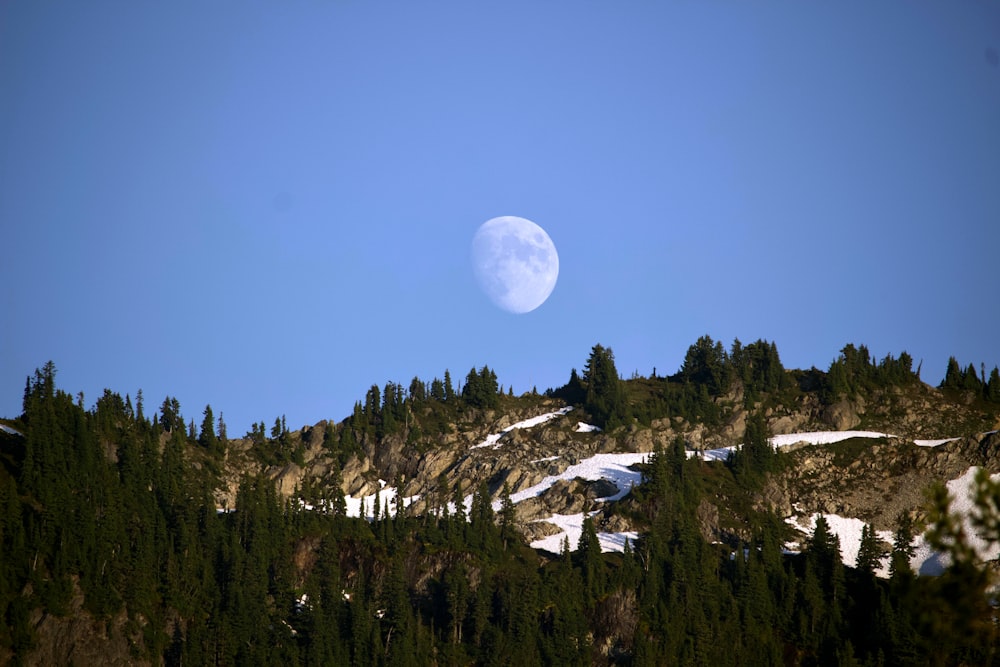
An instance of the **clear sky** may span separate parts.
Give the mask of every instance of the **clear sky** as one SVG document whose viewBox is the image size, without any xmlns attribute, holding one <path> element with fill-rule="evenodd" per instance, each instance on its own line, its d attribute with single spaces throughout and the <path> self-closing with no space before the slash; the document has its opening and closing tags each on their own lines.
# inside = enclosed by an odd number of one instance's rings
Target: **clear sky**
<svg viewBox="0 0 1000 667">
<path fill-rule="evenodd" d="M 51 358 L 63 389 L 84 392 L 88 408 L 105 387 L 133 395 L 142 387 L 149 413 L 169 394 L 198 422 L 206 402 L 225 415 L 232 436 L 285 413 L 290 427 L 346 416 L 370 385 L 465 374 L 486 363 L 516 392 L 561 386 L 598 342 L 613 349 L 622 375 L 676 372 L 688 346 L 704 333 L 724 342 L 774 339 L 786 367 L 827 367 L 846 343 L 864 343 L 879 357 L 904 350 L 923 363 L 923 380 L 938 384 L 950 354 L 963 363 L 1000 365 L 1000 2 L 848 1 L 835 3 L 702 1 L 640 2 L 372 2 L 329 0 L 251 3 L 222 0 L 210 2 L 2 2 L 0 13 L 0 416 L 19 415 L 25 377 Z M 560 277 L 547 303 L 517 316 L 496 308 L 476 285 L 468 252 L 481 223 L 502 214 L 527 217 L 546 229 L 559 251 Z"/>
</svg>

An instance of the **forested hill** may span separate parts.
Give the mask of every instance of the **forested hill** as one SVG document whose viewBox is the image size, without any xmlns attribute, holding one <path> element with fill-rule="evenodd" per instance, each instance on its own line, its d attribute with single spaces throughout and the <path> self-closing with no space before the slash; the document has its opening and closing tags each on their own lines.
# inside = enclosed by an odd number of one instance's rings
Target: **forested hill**
<svg viewBox="0 0 1000 667">
<path fill-rule="evenodd" d="M 977 478 L 986 547 L 971 543 L 958 518 L 949 514 L 943 485 L 974 466 L 1000 473 L 1000 375 L 952 360 L 938 388 L 924 384 L 907 353 L 875 360 L 864 346 L 847 345 L 826 370 L 785 370 L 773 342 L 723 345 L 705 336 L 690 347 L 677 373 L 621 378 L 611 349 L 598 345 L 562 387 L 513 397 L 489 366 L 471 369 L 458 383 L 450 377 L 373 385 L 347 418 L 291 431 L 281 417 L 233 437 L 209 405 L 189 419 L 172 396 L 151 411 L 142 398 L 106 391 L 91 407 L 58 386 L 51 362 L 27 379 L 22 414 L 0 425 L 0 664 L 278 664 L 285 665 L 456 664 L 787 665 L 992 664 L 998 648 L 990 545 L 997 545 L 997 488 L 985 473 Z M 845 513 L 865 524 L 855 557 L 847 559 L 831 519 Z M 583 521 L 573 539 L 549 550 L 529 547 L 559 533 L 570 515 Z M 940 576 L 920 576 L 915 550 L 937 548 Z M 790 525 L 791 514 L 813 520 L 805 535 Z M 814 434 L 851 431 L 841 441 Z M 602 541 L 620 535 L 616 549 Z"/>
</svg>

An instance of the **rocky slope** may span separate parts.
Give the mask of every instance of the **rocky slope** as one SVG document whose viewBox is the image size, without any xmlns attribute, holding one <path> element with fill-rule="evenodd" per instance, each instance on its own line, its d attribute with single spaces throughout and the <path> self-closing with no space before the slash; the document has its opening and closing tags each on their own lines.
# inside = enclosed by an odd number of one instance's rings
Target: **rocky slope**
<svg viewBox="0 0 1000 667">
<path fill-rule="evenodd" d="M 891 530 L 900 512 L 909 512 L 919 521 L 928 485 L 955 478 L 973 464 L 1000 472 L 1000 435 L 983 433 L 1000 427 L 997 412 L 966 396 L 944 392 L 921 383 L 824 404 L 815 393 L 801 393 L 792 404 L 755 405 L 765 413 L 771 434 L 863 428 L 888 433 L 891 437 L 788 449 L 783 471 L 771 475 L 756 501 L 758 507 L 772 507 L 783 517 L 821 512 L 860 518 L 882 530 Z M 424 432 L 416 446 L 406 431 L 380 438 L 362 437 L 360 455 L 350 456 L 341 472 L 341 492 L 355 498 L 371 496 L 394 480 L 402 481 L 402 496 L 414 499 L 407 511 L 425 513 L 448 498 L 457 483 L 468 496 L 484 482 L 497 503 L 505 485 L 513 495 L 600 453 L 651 452 L 680 436 L 692 452 L 740 444 L 748 415 L 739 389 L 718 400 L 725 418 L 716 427 L 674 419 L 653 420 L 647 427 L 635 423 L 608 433 L 579 429 L 589 416 L 579 408 L 568 410 L 561 400 L 536 396 L 506 399 L 498 410 L 467 411 L 435 432 Z M 517 503 L 517 522 L 530 541 L 559 530 L 541 521 L 550 516 L 600 512 L 596 517 L 603 531 L 625 531 L 635 527 L 605 499 L 619 490 L 607 480 L 560 480 L 542 493 Z M 336 458 L 323 443 L 329 424 L 323 421 L 290 434 L 291 442 L 302 449 L 301 464 L 291 462 L 266 468 L 281 494 L 289 497 L 331 483 Z M 218 506 L 232 506 L 241 475 L 254 470 L 249 441 L 231 441 Z M 725 540 L 727 531 L 739 530 L 739 517 L 733 517 L 725 498 L 701 510 L 706 536 Z M 547 413 L 557 413 L 543 423 L 515 429 L 510 426 Z M 914 440 L 960 438 L 936 447 L 916 446 Z"/>
</svg>

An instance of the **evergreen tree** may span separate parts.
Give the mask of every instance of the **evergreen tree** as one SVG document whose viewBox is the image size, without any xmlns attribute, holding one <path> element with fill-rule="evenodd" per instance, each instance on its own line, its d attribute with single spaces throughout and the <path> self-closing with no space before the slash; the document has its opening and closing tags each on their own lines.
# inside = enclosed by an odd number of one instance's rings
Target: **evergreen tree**
<svg viewBox="0 0 1000 667">
<path fill-rule="evenodd" d="M 408 392 L 410 400 L 417 401 L 424 401 L 427 397 L 426 385 L 421 381 L 419 377 L 415 376 L 410 383 Z"/>
<path fill-rule="evenodd" d="M 766 473 L 773 471 L 777 454 L 770 442 L 768 428 L 762 411 L 756 411 L 747 419 L 743 445 L 731 455 L 730 463 L 737 478 L 746 488 L 755 488 L 761 484 Z"/>
<path fill-rule="evenodd" d="M 604 592 L 604 571 L 601 546 L 596 531 L 592 517 L 588 516 L 584 518 L 577 551 L 585 588 L 589 599 L 594 600 Z"/>
<path fill-rule="evenodd" d="M 440 401 L 444 401 L 446 398 L 444 383 L 439 379 L 435 377 L 432 381 L 431 384 L 430 394 L 431 398 Z"/>
<path fill-rule="evenodd" d="M 478 371 L 473 367 L 466 378 L 466 382 L 462 390 L 463 398 L 468 405 L 478 408 L 496 408 L 499 404 L 499 394 L 496 374 L 485 365 Z"/>
<path fill-rule="evenodd" d="M 962 382 L 962 388 L 971 391 L 980 392 L 982 387 L 980 378 L 973 364 L 970 363 L 963 375 Z"/>
<path fill-rule="evenodd" d="M 184 421 L 180 413 L 180 406 L 177 399 L 167 396 L 160 408 L 160 423 L 161 427 L 164 431 L 171 432 L 178 428 L 183 428 Z"/>
<path fill-rule="evenodd" d="M 347 516 L 347 509 L 345 495 L 343 489 L 343 485 L 341 469 L 338 465 L 331 466 L 330 476 L 328 482 L 329 490 L 329 494 L 325 505 L 334 516 Z"/>
<path fill-rule="evenodd" d="M 509 484 L 505 482 L 502 490 L 499 517 L 501 538 L 504 550 L 507 550 L 508 544 L 516 540 L 517 536 L 515 523 L 516 515 L 516 509 L 511 497 Z"/>
<path fill-rule="evenodd" d="M 136 420 L 141 423 L 145 421 L 144 410 L 144 402 L 142 389 L 141 388 L 137 390 L 136 403 Z"/>
<path fill-rule="evenodd" d="M 901 512 L 897 519 L 897 525 L 894 533 L 893 546 L 890 556 L 890 578 L 896 581 L 899 577 L 912 575 L 912 569 L 910 563 L 915 553 L 915 548 L 913 544 L 914 534 L 911 518 L 907 512 Z"/>
<path fill-rule="evenodd" d="M 952 356 L 949 358 L 944 379 L 939 386 L 942 388 L 950 388 L 957 389 L 961 387 L 963 383 L 963 374 L 956 358 Z"/>
<path fill-rule="evenodd" d="M 996 365 L 991 372 L 986 385 L 985 396 L 986 400 L 996 403 L 1000 403 L 1000 370 Z"/>
<path fill-rule="evenodd" d="M 221 411 L 218 420 L 218 444 L 221 451 L 224 454 L 228 445 L 228 441 L 227 428 Z"/>
<path fill-rule="evenodd" d="M 729 359 L 721 343 L 713 341 L 710 336 L 705 335 L 700 337 L 695 344 L 689 347 L 680 371 L 681 379 L 685 382 L 706 386 L 710 396 L 717 396 L 725 392 L 728 388 L 730 377 L 730 368 Z"/>
<path fill-rule="evenodd" d="M 593 347 L 584 372 L 584 380 L 587 385 L 585 407 L 599 427 L 609 429 L 625 423 L 628 417 L 628 411 L 623 387 L 614 362 L 614 356 L 611 349 L 598 344 Z"/>
<path fill-rule="evenodd" d="M 879 565 L 883 554 L 882 554 L 875 531 L 869 524 L 864 524 L 862 531 L 861 538 L 855 566 L 858 570 L 871 575 Z"/>
<path fill-rule="evenodd" d="M 452 382 L 450 371 L 446 368 L 444 375 L 444 384 L 443 388 L 444 394 L 444 400 L 447 402 L 451 402 L 455 397 L 455 391 Z"/>
<path fill-rule="evenodd" d="M 198 443 L 209 452 L 215 453 L 218 448 L 218 439 L 215 433 L 215 422 L 213 413 L 210 405 L 206 405 L 203 415 L 204 415 L 200 433 L 198 437 Z"/>
<path fill-rule="evenodd" d="M 558 395 L 570 405 L 575 405 L 583 403 L 586 398 L 586 389 L 575 368 L 572 368 L 569 380 L 565 386 L 559 390 Z"/>
</svg>

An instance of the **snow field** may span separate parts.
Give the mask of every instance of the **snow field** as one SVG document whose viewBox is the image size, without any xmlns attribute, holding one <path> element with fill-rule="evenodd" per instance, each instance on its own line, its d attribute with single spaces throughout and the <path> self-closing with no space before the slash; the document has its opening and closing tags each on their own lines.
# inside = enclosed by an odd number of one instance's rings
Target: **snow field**
<svg viewBox="0 0 1000 667">
<path fill-rule="evenodd" d="M 966 518 L 964 525 L 970 543 L 982 560 L 991 560 L 1000 557 L 1000 545 L 990 543 L 980 537 L 968 518 L 974 508 L 972 494 L 977 467 L 973 466 L 960 476 L 945 484 L 951 499 L 950 511 Z M 840 541 L 842 560 L 844 564 L 853 567 L 856 562 L 864 522 L 859 519 L 843 517 L 833 514 L 823 514 L 829 524 L 831 532 L 837 535 Z M 910 565 L 917 574 L 939 576 L 949 564 L 947 557 L 930 546 L 924 536 L 920 535 L 912 542 L 915 549 Z M 795 516 L 787 518 L 786 522 L 808 534 L 814 531 L 817 513 L 804 520 Z M 876 570 L 876 575 L 885 578 L 889 576 L 887 555 Z M 891 544 L 893 540 L 893 531 L 876 531 L 878 539 Z M 799 545 L 788 544 L 789 551 L 798 551 Z M 994 480 L 1000 475 L 993 475 Z"/>
</svg>

